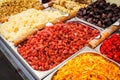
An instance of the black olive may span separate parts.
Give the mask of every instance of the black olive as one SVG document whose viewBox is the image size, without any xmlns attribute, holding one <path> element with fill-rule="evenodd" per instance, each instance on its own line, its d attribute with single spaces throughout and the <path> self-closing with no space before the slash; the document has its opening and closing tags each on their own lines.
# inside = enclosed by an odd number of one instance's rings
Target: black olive
<svg viewBox="0 0 120 80">
<path fill-rule="evenodd" d="M 89 5 L 87 8 L 90 9 L 93 7 Z"/>
<path fill-rule="evenodd" d="M 83 15 L 86 15 L 87 13 L 87 11 L 85 10 L 83 10 Z"/>
<path fill-rule="evenodd" d="M 80 9 L 78 10 L 81 11 L 82 11 L 86 8 L 82 8 Z"/>
<path fill-rule="evenodd" d="M 118 8 L 116 4 L 114 4 L 110 5 L 110 3 L 106 3 L 106 0 L 97 0 L 97 1 L 91 4 L 86 8 L 82 8 L 82 10 L 80 9 L 77 13 L 77 15 L 78 17 L 83 19 L 84 17 L 84 21 L 85 20 L 91 23 L 99 26 L 105 28 L 109 26 L 114 22 L 120 18 L 120 5 Z"/>
<path fill-rule="evenodd" d="M 84 16 L 84 19 L 87 20 L 88 16 Z"/>
<path fill-rule="evenodd" d="M 110 21 L 108 21 L 106 25 L 107 25 L 108 28 L 112 23 L 111 21 Z"/>
<path fill-rule="evenodd" d="M 87 21 L 91 23 L 93 22 L 93 19 L 92 18 L 88 18 Z"/>
<path fill-rule="evenodd" d="M 93 15 L 94 15 L 94 12 L 92 11 L 88 14 Z"/>
<path fill-rule="evenodd" d="M 111 18 L 113 14 L 111 13 L 110 13 L 106 16 L 109 18 Z"/>
<path fill-rule="evenodd" d="M 117 5 L 113 3 L 113 4 L 110 5 L 113 7 L 117 7 Z"/>
<path fill-rule="evenodd" d="M 100 19 L 100 15 L 97 15 L 94 17 Z"/>
<path fill-rule="evenodd" d="M 93 22 L 95 22 L 97 20 L 93 18 Z"/>
<path fill-rule="evenodd" d="M 95 19 L 95 21 L 93 22 L 98 23 L 99 19 Z"/>
<path fill-rule="evenodd" d="M 112 11 L 116 14 L 120 12 L 120 9 L 118 8 L 116 8 Z"/>
<path fill-rule="evenodd" d="M 105 9 L 106 11 L 110 11 L 111 9 L 111 7 L 106 7 Z"/>
<path fill-rule="evenodd" d="M 82 14 L 83 16 L 82 11 L 79 11 L 77 14 L 77 15 L 82 16 Z"/>
<path fill-rule="evenodd" d="M 101 26 L 104 28 L 106 28 L 106 25 L 104 24 Z"/>
<path fill-rule="evenodd" d="M 115 21 L 117 19 L 114 17 L 110 20 Z"/>
<path fill-rule="evenodd" d="M 104 12 L 102 15 L 102 18 L 106 18 L 107 16 Z"/>
<path fill-rule="evenodd" d="M 83 17 L 81 17 L 77 16 L 83 20 L 85 20 L 85 18 Z"/>
<path fill-rule="evenodd" d="M 100 4 L 99 2 L 99 6 L 102 6 L 100 7 L 104 6 L 104 4 L 102 1 Z"/>
<path fill-rule="evenodd" d="M 97 25 L 101 27 L 102 25 L 102 21 L 99 20 L 97 24 L 99 24 Z"/>
<path fill-rule="evenodd" d="M 109 19 L 105 19 L 104 22 L 104 24 L 108 24 L 106 23 L 110 21 Z"/>
<path fill-rule="evenodd" d="M 109 6 L 110 4 L 111 3 L 106 3 L 106 6 Z"/>
<path fill-rule="evenodd" d="M 87 10 L 87 14 L 91 13 L 89 12 L 91 11 Z"/>
</svg>

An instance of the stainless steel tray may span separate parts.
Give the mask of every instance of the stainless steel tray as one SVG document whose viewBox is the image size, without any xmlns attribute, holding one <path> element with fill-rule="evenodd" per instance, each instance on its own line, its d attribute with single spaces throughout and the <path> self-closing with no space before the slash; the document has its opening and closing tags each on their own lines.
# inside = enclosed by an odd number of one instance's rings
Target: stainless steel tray
<svg viewBox="0 0 120 80">
<path fill-rule="evenodd" d="M 18 52 L 17 49 L 17 47 L 16 47 L 10 42 L 6 40 L 5 39 L 2 35 L 0 35 L 0 39 L 4 45 L 5 45 L 8 50 L 10 50 L 10 52 L 13 54 L 11 55 L 15 57 L 13 58 L 15 58 L 22 64 L 17 67 L 21 67 L 21 65 L 25 67 L 28 72 L 30 72 L 30 73 L 35 79 L 36 80 L 36 79 L 39 80 L 43 78 L 56 69 L 60 66 L 60 64 L 62 64 L 64 61 L 55 67 L 52 69 L 45 71 L 38 71 L 33 69 L 23 58 Z M 3 46 L 2 43 L 1 46 Z M 67 60 L 68 59 L 64 60 L 67 61 Z M 9 52 L 7 53 L 10 54 Z M 30 80 L 32 80 L 31 78 Z"/>
<path fill-rule="evenodd" d="M 110 27 L 111 27 L 112 24 L 113 26 L 116 22 L 120 21 L 120 19 L 119 19 L 113 23 L 109 26 L 106 27 L 106 28 L 102 28 L 96 25 L 89 22 L 77 17 L 76 15 L 76 18 L 85 23 L 90 24 L 97 27 L 101 28 L 101 30 L 103 30 Z M 105 1 L 108 2 L 111 4 L 113 4 L 113 3 L 117 5 L 117 3 L 116 2 L 118 1 L 113 2 L 112 2 L 109 0 Z M 97 1 L 98 0 L 92 0 L 93 3 Z"/>
<path fill-rule="evenodd" d="M 29 76 L 30 80 L 34 80 L 35 79 L 36 80 L 36 79 L 39 80 L 43 79 L 45 77 L 53 71 L 57 69 L 57 68 L 61 66 L 61 64 L 62 64 L 68 60 L 73 56 L 77 54 L 79 52 L 77 52 L 69 57 L 65 60 L 52 69 L 45 71 L 38 71 L 33 69 L 23 58 L 18 52 L 17 49 L 17 47 L 16 47 L 10 42 L 6 40 L 0 35 L 0 39 L 4 45 L 5 45 L 7 49 L 4 48 L 2 49 L 9 50 L 8 53 L 8 55 L 13 56 L 11 57 L 15 59 L 13 60 L 17 59 L 17 62 L 18 60 L 21 64 L 17 66 L 20 68 L 22 67 L 20 66 L 24 66 L 24 67 L 30 74 L 30 76 L 31 74 L 34 79 L 31 78 Z M 2 43 L 1 46 L 3 47 Z"/>
<path fill-rule="evenodd" d="M 11 55 L 8 57 L 13 56 L 12 58 L 16 59 L 22 64 L 17 67 L 21 67 L 21 65 L 25 67 L 28 72 L 36 79 L 41 79 L 51 72 L 53 70 L 58 67 L 56 66 L 55 68 L 48 71 L 37 71 L 32 68 L 31 67 L 21 56 L 17 51 L 17 47 L 14 46 L 13 43 L 12 43 L 7 40 L 0 34 L 0 38 L 1 44 L 0 42 L 0 47 L 3 47 L 3 48 L 6 52 L 7 50 L 8 55 Z M 47 11 L 51 10 L 56 11 L 56 9 L 50 8 L 50 7 L 45 9 L 42 11 L 46 11 L 49 10 Z M 63 13 L 60 11 L 59 11 L 62 15 L 66 17 L 70 15 L 69 14 Z M 34 79 L 33 78 L 32 79 L 29 75 L 30 80 Z M 1 22 L 0 25 L 2 24 Z M 6 46 L 4 47 L 2 46 Z M 13 54 L 10 54 L 11 53 Z"/>
<path fill-rule="evenodd" d="M 15 58 L 20 62 L 22 66 L 24 66 L 29 73 L 36 79 L 41 79 L 45 77 L 58 68 L 65 62 L 69 60 L 71 57 L 76 55 L 77 54 L 79 53 L 77 51 L 76 53 L 72 55 L 68 58 L 52 69 L 45 71 L 38 71 L 33 69 L 23 58 L 18 52 L 17 50 L 17 46 L 16 48 L 12 43 L 8 41 L 1 35 L 0 34 L 0 39 L 4 45 L 5 45 L 8 50 L 10 50 L 10 51 Z M 74 21 L 79 21 L 74 18 L 72 19 L 67 21 L 67 22 Z M 96 28 L 97 27 L 92 26 L 92 28 Z M 101 29 L 97 28 L 99 30 L 97 31 L 101 31 Z M 80 20 L 79 22 L 81 23 Z M 86 23 L 85 25 L 87 25 Z M 90 24 L 89 26 L 91 26 Z M 83 24 L 83 23 L 82 22 L 82 24 Z M 2 46 L 2 45 L 1 44 L 1 46 Z"/>
<path fill-rule="evenodd" d="M 106 55 L 101 53 L 100 48 L 102 44 L 104 41 L 94 49 L 98 52 L 100 53 L 98 54 L 101 54 L 107 57 L 108 58 Z M 120 29 L 118 30 L 114 33 L 112 34 L 120 34 Z M 117 62 L 111 59 L 111 61 L 115 63 L 120 66 L 120 64 Z"/>
<path fill-rule="evenodd" d="M 81 50 L 78 52 L 79 53 L 69 59 L 70 60 L 74 58 L 79 55 L 84 54 L 84 52 L 92 52 L 101 56 L 105 59 L 107 59 L 109 61 L 113 62 L 113 64 L 118 65 L 116 66 L 120 67 L 120 65 L 119 65 L 115 63 L 110 59 L 103 55 L 98 53 L 98 52 L 86 46 L 87 47 L 85 47 Z M 42 80 L 51 80 L 53 76 L 57 71 L 59 69 L 56 70 L 49 75 L 45 78 Z M 59 68 L 63 67 L 68 61 L 66 62 L 64 62 Z"/>
</svg>

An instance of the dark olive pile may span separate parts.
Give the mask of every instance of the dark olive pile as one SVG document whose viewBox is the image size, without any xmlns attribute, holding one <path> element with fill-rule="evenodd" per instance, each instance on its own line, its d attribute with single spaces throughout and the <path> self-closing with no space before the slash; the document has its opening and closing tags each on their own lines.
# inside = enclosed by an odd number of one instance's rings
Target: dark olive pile
<svg viewBox="0 0 120 80">
<path fill-rule="evenodd" d="M 84 20 L 96 25 L 100 27 L 104 28 L 108 27 L 120 18 L 120 5 L 118 8 L 116 4 L 105 3 L 107 2 L 104 0 L 97 0 L 97 1 L 89 5 L 88 7 L 79 9 L 79 11 L 77 13 L 77 17 Z"/>
</svg>

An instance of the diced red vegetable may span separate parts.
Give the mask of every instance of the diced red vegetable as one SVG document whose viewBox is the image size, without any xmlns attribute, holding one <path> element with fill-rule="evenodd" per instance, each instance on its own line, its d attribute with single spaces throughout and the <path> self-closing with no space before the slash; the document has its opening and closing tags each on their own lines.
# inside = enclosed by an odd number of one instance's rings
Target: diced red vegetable
<svg viewBox="0 0 120 80">
<path fill-rule="evenodd" d="M 112 59 L 117 62 L 120 63 L 120 34 L 113 34 L 111 37 L 104 41 L 100 48 L 101 53 L 104 54 L 111 59 Z"/>
<path fill-rule="evenodd" d="M 42 71 L 51 69 L 73 54 L 76 52 L 88 43 L 88 42 L 99 34 L 99 30 L 98 32 L 97 30 L 85 25 L 83 25 L 77 22 L 73 22 L 69 23 L 59 23 L 55 25 L 48 27 L 40 31 L 37 31 L 36 34 L 32 35 L 28 37 L 27 41 L 22 44 L 21 43 L 18 47 L 18 51 L 25 60 L 36 70 L 40 70 Z"/>
</svg>

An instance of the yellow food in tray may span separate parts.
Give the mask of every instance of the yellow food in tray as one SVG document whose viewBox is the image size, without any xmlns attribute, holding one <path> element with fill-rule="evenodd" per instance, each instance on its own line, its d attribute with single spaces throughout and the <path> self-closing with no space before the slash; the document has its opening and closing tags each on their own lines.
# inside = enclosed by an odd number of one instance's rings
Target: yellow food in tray
<svg viewBox="0 0 120 80">
<path fill-rule="evenodd" d="M 74 1 L 66 0 L 54 0 L 53 3 L 54 1 L 53 7 L 67 13 L 71 13 L 69 14 L 74 13 L 75 13 L 81 8 L 83 8 L 87 6 L 87 4 L 82 4 Z"/>
<path fill-rule="evenodd" d="M 80 55 L 79 55 L 71 60 L 69 61 L 68 62 L 66 65 L 61 68 L 53 75 L 52 80 L 119 80 L 120 78 L 120 68 L 118 66 L 111 62 L 105 59 L 101 56 L 97 55 L 99 54 L 94 54 L 91 52 L 87 52 L 87 53 Z"/>
<path fill-rule="evenodd" d="M 0 33 L 8 40 L 14 43 L 15 46 L 17 44 L 24 40 L 27 36 L 33 33 L 38 29 L 40 29 L 44 27 L 47 22 L 51 22 L 55 20 L 57 20 L 55 19 L 63 16 L 65 16 L 58 11 L 48 10 L 37 10 L 32 8 L 22 12 L 15 15 L 10 16 L 8 20 L 8 22 L 6 22 L 2 24 L 1 23 L 0 29 Z"/>
<path fill-rule="evenodd" d="M 0 19 L 8 16 L 16 14 L 30 8 L 37 8 L 37 9 L 41 8 L 41 4 L 39 0 L 0 0 Z"/>
</svg>

